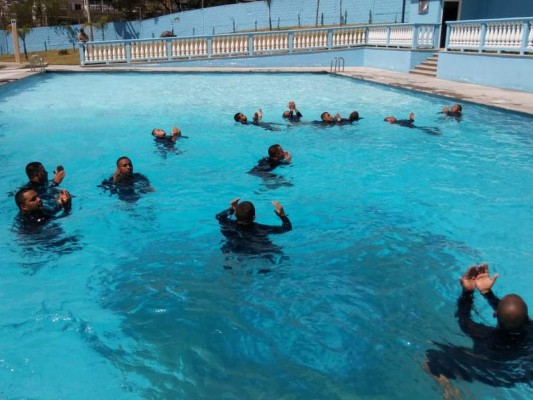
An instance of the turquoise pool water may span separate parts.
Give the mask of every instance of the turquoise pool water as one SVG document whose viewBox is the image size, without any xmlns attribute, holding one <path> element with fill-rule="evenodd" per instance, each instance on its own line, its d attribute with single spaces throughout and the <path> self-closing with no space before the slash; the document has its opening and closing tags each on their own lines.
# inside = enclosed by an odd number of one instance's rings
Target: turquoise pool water
<svg viewBox="0 0 533 400">
<path fill-rule="evenodd" d="M 87 74 L 47 74 L 0 88 L 1 221 L 2 225 L 0 284 L 0 398 L 153 399 L 275 399 L 442 398 L 438 385 L 423 369 L 425 353 L 435 342 L 470 347 L 472 342 L 460 332 L 453 314 L 460 290 L 457 279 L 469 264 L 486 260 L 499 276 L 496 293 L 517 292 L 533 305 L 531 234 L 533 227 L 532 118 L 465 103 L 463 121 L 442 118 L 437 112 L 451 101 L 325 75 L 91 73 Z M 68 174 L 62 185 L 74 195 L 72 215 L 55 223 L 53 239 L 20 237 L 12 228 L 17 211 L 11 193 L 25 182 L 25 164 L 38 159 L 51 171 L 61 163 Z M 258 222 L 279 224 L 270 201 L 282 202 L 293 224 L 293 231 L 272 238 L 272 257 L 235 257 L 221 252 L 225 242 L 214 216 L 236 196 L 255 202 Z M 103 192 L 96 185 L 113 173 L 117 157 L 128 154 L 137 172 L 147 175 L 156 191 L 131 204 Z M 352 125 L 323 128 L 302 124 L 288 126 L 280 117 L 288 101 L 294 99 L 306 122 L 319 118 L 321 111 L 347 113 L 357 109 L 364 119 Z M 276 170 L 283 185 L 246 174 L 275 142 L 292 152 L 293 165 Z M 495 388 L 476 382 L 454 382 L 466 398 L 531 398 L 532 387 Z M 149 134 L 154 126 L 168 130 L 176 124 L 189 138 L 178 142 L 175 152 L 160 151 Z M 261 106 L 265 120 L 281 124 L 279 132 L 234 124 L 233 115 L 240 110 L 250 117 Z M 440 137 L 382 122 L 387 114 L 406 119 L 410 111 L 416 112 L 416 125 L 440 128 Z M 487 305 L 478 298 L 478 321 L 494 323 Z M 268 274 L 257 273 L 266 266 Z"/>
</svg>

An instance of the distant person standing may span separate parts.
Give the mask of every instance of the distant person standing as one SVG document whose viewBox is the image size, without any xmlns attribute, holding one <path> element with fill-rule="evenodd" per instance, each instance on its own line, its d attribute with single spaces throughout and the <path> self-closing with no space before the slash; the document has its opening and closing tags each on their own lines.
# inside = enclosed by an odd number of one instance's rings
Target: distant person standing
<svg viewBox="0 0 533 400">
<path fill-rule="evenodd" d="M 80 28 L 78 34 L 78 41 L 82 43 L 81 47 L 82 47 L 85 54 L 86 48 L 86 42 L 90 41 L 89 40 L 89 38 L 87 34 L 85 33 L 84 28 Z"/>
<path fill-rule="evenodd" d="M 79 30 L 78 37 L 78 41 L 83 43 L 84 44 L 89 41 L 89 38 L 87 34 L 85 33 L 84 28 L 80 28 Z"/>
</svg>

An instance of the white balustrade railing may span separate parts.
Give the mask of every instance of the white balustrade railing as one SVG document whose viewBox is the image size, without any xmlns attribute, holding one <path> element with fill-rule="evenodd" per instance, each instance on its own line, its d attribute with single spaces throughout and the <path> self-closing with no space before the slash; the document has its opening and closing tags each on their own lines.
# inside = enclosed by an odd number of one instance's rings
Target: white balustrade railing
<svg viewBox="0 0 533 400">
<path fill-rule="evenodd" d="M 90 42 L 83 45 L 84 51 L 80 51 L 80 61 L 81 65 L 101 63 L 140 62 L 199 58 L 298 52 L 314 50 L 328 50 L 361 46 L 374 46 L 420 48 L 434 48 L 439 25 L 396 24 L 392 25 L 373 25 L 274 32 L 262 32 L 193 37 L 177 37 L 150 39 L 139 39 L 116 41 Z"/>
<path fill-rule="evenodd" d="M 447 40 L 446 47 L 447 50 L 453 50 L 487 52 L 503 52 L 523 54 L 533 52 L 533 18 L 514 18 L 510 19 L 485 20 L 467 21 L 460 21 L 448 22 Z"/>
</svg>

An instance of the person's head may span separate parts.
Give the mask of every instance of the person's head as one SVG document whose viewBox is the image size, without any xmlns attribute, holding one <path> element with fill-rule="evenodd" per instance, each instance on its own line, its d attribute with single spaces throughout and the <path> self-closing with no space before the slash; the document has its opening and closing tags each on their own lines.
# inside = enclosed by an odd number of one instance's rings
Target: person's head
<svg viewBox="0 0 533 400">
<path fill-rule="evenodd" d="M 243 201 L 236 206 L 235 214 L 237 223 L 244 224 L 252 224 L 255 219 L 255 208 L 252 202 L 247 201 Z"/>
<path fill-rule="evenodd" d="M 133 171 L 133 165 L 131 161 L 128 157 L 123 156 L 118 159 L 116 163 L 117 167 L 118 170 L 121 175 L 129 175 L 134 172 Z"/>
<path fill-rule="evenodd" d="M 334 117 L 328 112 L 323 112 L 321 115 L 321 120 L 324 122 L 332 122 L 334 121 Z"/>
<path fill-rule="evenodd" d="M 458 113 L 462 112 L 462 106 L 459 104 L 454 104 L 453 106 L 452 104 L 450 111 L 454 113 Z"/>
<path fill-rule="evenodd" d="M 280 161 L 284 159 L 285 157 L 285 153 L 282 148 L 279 144 L 275 144 L 271 146 L 270 146 L 268 150 L 268 155 L 270 160 L 276 161 Z"/>
<path fill-rule="evenodd" d="M 288 111 L 284 111 L 282 115 L 283 118 L 290 118 L 291 114 L 290 111 L 286 110 Z"/>
<path fill-rule="evenodd" d="M 239 112 L 234 115 L 234 120 L 237 122 L 241 122 L 239 123 L 245 124 L 247 121 L 247 116 L 242 113 Z"/>
<path fill-rule="evenodd" d="M 23 213 L 30 213 L 42 210 L 43 206 L 42 202 L 35 190 L 28 188 L 22 188 L 16 193 L 15 197 L 15 201 L 19 209 Z"/>
<path fill-rule="evenodd" d="M 30 181 L 41 184 L 47 182 L 48 178 L 48 174 L 42 163 L 38 162 L 29 162 L 26 167 L 26 173 Z"/>
<path fill-rule="evenodd" d="M 355 121 L 359 120 L 359 115 L 357 111 L 353 111 L 349 116 L 349 121 Z"/>
<path fill-rule="evenodd" d="M 510 294 L 503 297 L 500 301 L 497 308 L 496 313 L 499 328 L 509 332 L 514 332 L 518 331 L 529 321 L 527 304 L 525 302 L 521 297 L 515 294 Z"/>
<path fill-rule="evenodd" d="M 293 101 L 289 101 L 288 106 L 290 110 L 294 110 L 295 108 L 295 102 Z"/>
<path fill-rule="evenodd" d="M 84 33 L 84 28 L 80 28 L 79 31 L 80 33 Z"/>
<path fill-rule="evenodd" d="M 152 135 L 156 137 L 163 137 L 167 134 L 166 133 L 163 129 L 158 128 L 154 128 L 152 131 Z"/>
<path fill-rule="evenodd" d="M 394 123 L 398 120 L 393 116 L 389 116 L 383 119 L 385 120 L 383 121 L 391 123 Z"/>
</svg>

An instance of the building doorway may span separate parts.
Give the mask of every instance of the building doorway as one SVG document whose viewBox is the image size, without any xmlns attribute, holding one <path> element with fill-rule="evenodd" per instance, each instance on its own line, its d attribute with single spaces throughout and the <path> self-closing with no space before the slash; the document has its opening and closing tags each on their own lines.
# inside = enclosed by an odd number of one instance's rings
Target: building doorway
<svg viewBox="0 0 533 400">
<path fill-rule="evenodd" d="M 441 25 L 440 42 L 440 48 L 444 48 L 446 43 L 446 38 L 447 26 L 446 22 L 451 21 L 456 21 L 459 19 L 459 15 L 460 1 L 459 0 L 455 1 L 444 1 L 442 17 Z"/>
</svg>

